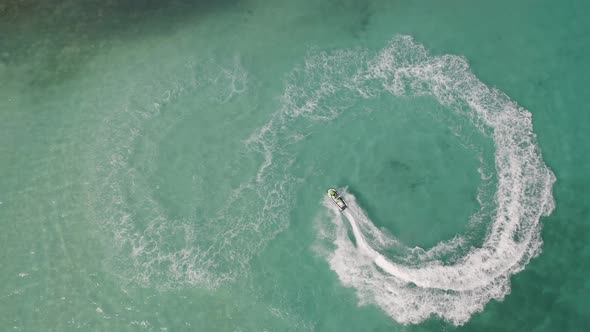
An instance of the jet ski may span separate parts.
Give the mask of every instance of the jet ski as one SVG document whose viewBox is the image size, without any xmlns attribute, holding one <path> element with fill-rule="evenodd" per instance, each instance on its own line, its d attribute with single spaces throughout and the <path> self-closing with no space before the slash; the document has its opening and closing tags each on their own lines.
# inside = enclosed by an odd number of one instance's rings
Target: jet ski
<svg viewBox="0 0 590 332">
<path fill-rule="evenodd" d="M 335 189 L 330 188 L 328 191 L 328 195 L 331 199 L 341 211 L 345 210 L 347 207 L 347 205 L 343 198 L 340 195 Z"/>
</svg>

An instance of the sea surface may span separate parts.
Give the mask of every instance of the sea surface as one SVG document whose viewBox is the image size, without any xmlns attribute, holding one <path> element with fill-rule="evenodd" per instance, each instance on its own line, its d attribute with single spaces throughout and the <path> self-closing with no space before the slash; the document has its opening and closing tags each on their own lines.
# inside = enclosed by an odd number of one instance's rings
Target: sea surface
<svg viewBox="0 0 590 332">
<path fill-rule="evenodd" d="M 590 206 L 589 153 L 590 2 L 577 0 L 470 1 L 464 0 L 376 1 L 261 1 L 8 0 L 0 3 L 0 331 L 588 331 L 590 324 Z M 342 213 L 325 196 L 330 187 L 337 188 L 350 206 Z"/>
</svg>

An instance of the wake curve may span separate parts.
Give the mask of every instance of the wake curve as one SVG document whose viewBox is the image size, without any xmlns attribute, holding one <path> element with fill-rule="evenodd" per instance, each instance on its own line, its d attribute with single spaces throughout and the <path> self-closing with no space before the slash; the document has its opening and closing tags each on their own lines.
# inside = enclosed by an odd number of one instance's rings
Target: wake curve
<svg viewBox="0 0 590 332">
<path fill-rule="evenodd" d="M 482 245 L 472 247 L 454 262 L 450 263 L 438 258 L 446 254 L 455 254 L 460 246 L 469 248 L 468 239 L 460 235 L 449 241 L 443 241 L 428 251 L 406 247 L 390 235 L 375 227 L 350 194 L 344 194 L 350 209 L 332 218 L 333 232 L 323 229 L 320 234 L 333 234 L 332 241 L 335 246 L 333 251 L 328 250 L 327 258 L 344 285 L 355 288 L 361 304 L 375 303 L 397 321 L 403 323 L 419 323 L 434 314 L 459 326 L 468 321 L 473 313 L 481 311 L 491 299 L 502 300 L 510 291 L 510 276 L 523 270 L 530 260 L 540 253 L 542 244 L 540 219 L 554 211 L 552 188 L 556 178 L 543 162 L 532 127 L 531 113 L 517 105 L 499 90 L 489 88 L 472 74 L 464 58 L 448 55 L 431 57 L 422 45 L 414 43 L 410 36 L 395 37 L 388 46 L 374 55 L 364 51 L 338 52 L 334 54 L 320 54 L 309 58 L 300 74 L 309 89 L 291 90 L 305 93 L 289 94 L 287 99 L 295 116 L 327 120 L 337 117 L 347 109 L 336 106 L 331 98 L 346 91 L 360 98 L 374 98 L 384 93 L 399 96 L 433 96 L 446 108 L 469 118 L 475 127 L 494 142 L 496 192 L 492 202 L 480 201 L 481 206 L 488 205 L 494 207 L 482 215 L 472 217 L 485 220 L 489 227 Z M 404 253 L 394 261 L 382 254 L 391 247 Z M 415 252 L 419 252 L 419 263 L 410 265 L 406 263 Z M 355 243 L 350 240 L 343 216 L 350 225 Z M 339 69 L 352 66 L 357 69 L 354 73 Z"/>
</svg>

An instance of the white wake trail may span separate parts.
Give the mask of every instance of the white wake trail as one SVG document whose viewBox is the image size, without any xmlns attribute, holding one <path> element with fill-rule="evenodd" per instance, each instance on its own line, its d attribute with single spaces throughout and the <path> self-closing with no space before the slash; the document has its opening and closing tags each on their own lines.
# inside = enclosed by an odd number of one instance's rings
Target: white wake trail
<svg viewBox="0 0 590 332">
<path fill-rule="evenodd" d="M 493 199 L 479 202 L 486 211 L 471 217 L 489 226 L 482 243 L 469 243 L 469 238 L 460 234 L 427 250 L 406 247 L 385 231 L 377 228 L 357 204 L 353 195 L 343 193 L 350 206 L 345 212 L 335 214 L 331 226 L 324 224 L 319 234 L 319 240 L 328 239 L 324 234 L 331 234 L 332 245 L 326 250 L 321 250 L 344 285 L 355 289 L 361 304 L 376 304 L 395 320 L 404 324 L 421 322 L 434 315 L 461 326 L 492 299 L 501 300 L 510 292 L 510 277 L 523 270 L 530 260 L 541 252 L 541 218 L 550 214 L 555 207 L 551 189 L 556 178 L 544 162 L 533 131 L 531 113 L 519 106 L 499 90 L 490 88 L 472 74 L 466 59 L 454 55 L 431 56 L 422 45 L 416 44 L 408 35 L 393 38 L 388 46 L 375 53 L 361 50 L 320 53 L 308 58 L 304 67 L 294 72 L 293 84 L 288 87 L 283 98 L 290 117 L 305 118 L 316 122 L 333 120 L 349 109 L 345 105 L 352 100 L 371 99 L 383 94 L 403 97 L 432 96 L 448 111 L 467 118 L 476 129 L 493 141 L 495 170 L 486 179 L 493 176 L 496 190 Z M 354 241 L 350 237 L 346 224 L 350 224 Z M 444 259 L 452 255 L 452 262 Z M 394 251 L 396 257 L 387 257 Z"/>
<path fill-rule="evenodd" d="M 396 264 L 390 261 L 384 256 L 370 246 L 365 239 L 350 208 L 342 212 L 347 219 L 352 229 L 356 243 L 357 248 L 371 259 L 372 259 L 375 264 L 389 274 L 398 278 L 406 282 L 412 282 L 411 278 Z M 352 201 L 352 196 L 349 194 L 344 195 L 348 200 Z"/>
</svg>

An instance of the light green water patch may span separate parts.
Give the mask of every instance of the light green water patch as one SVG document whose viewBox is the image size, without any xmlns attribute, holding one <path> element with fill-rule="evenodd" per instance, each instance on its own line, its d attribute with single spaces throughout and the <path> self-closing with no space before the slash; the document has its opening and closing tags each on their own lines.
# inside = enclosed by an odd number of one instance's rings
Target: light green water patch
<svg viewBox="0 0 590 332">
<path fill-rule="evenodd" d="M 2 326 L 36 330 L 47 330 L 47 322 L 52 321 L 50 329 L 86 312 L 78 307 L 90 301 L 90 294 L 95 294 L 100 287 L 94 282 L 101 267 L 100 262 L 104 258 L 98 228 L 91 222 L 93 214 L 86 199 L 87 180 L 84 176 L 84 155 L 88 141 L 85 135 L 89 126 L 80 122 L 81 117 L 76 107 L 78 100 L 69 94 L 54 94 L 55 90 L 33 91 L 27 97 L 7 88 L 8 95 L 1 115 L 4 128 L 1 132 L 11 137 L 9 149 L 2 151 L 1 166 L 4 171 L 0 184 L 3 193 L 0 206 L 0 220 L 15 227 L 7 227 L 1 232 L 3 243 L 8 244 L 3 249 L 2 264 L 6 273 L 0 287 L 0 298 L 2 309 Z"/>
<path fill-rule="evenodd" d="M 249 130 L 241 125 L 248 114 L 241 103 L 227 105 L 223 108 L 208 106 L 210 109 L 196 109 L 181 120 L 159 141 L 152 160 L 141 161 L 153 168 L 148 180 L 156 198 L 167 210 L 167 214 L 176 218 L 194 216 L 199 220 L 213 218 L 215 214 L 224 204 L 230 193 L 255 175 L 262 160 L 244 150 L 243 142 L 247 137 Z M 192 105 L 200 105 L 199 101 L 191 101 Z"/>
<path fill-rule="evenodd" d="M 426 98 L 397 98 L 384 96 L 375 101 L 358 103 L 336 120 L 316 128 L 308 134 L 295 153 L 303 172 L 312 167 L 314 171 L 307 176 L 309 183 L 323 183 L 326 188 L 330 186 L 348 187 L 358 198 L 377 226 L 389 229 L 406 245 L 428 248 L 463 231 L 471 216 L 480 209 L 477 197 L 481 180 L 478 170 L 481 166 L 477 149 L 469 145 L 480 142 L 467 142 L 460 137 L 461 133 L 452 131 L 452 126 L 458 126 L 464 120 L 441 107 L 437 102 Z M 312 187 L 323 192 L 325 188 Z M 313 190 L 304 190 L 310 196 Z M 486 142 L 485 137 L 479 137 L 480 141 Z M 466 133 L 470 129 L 461 129 Z"/>
</svg>

